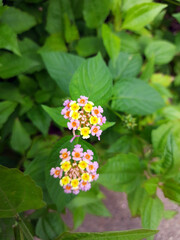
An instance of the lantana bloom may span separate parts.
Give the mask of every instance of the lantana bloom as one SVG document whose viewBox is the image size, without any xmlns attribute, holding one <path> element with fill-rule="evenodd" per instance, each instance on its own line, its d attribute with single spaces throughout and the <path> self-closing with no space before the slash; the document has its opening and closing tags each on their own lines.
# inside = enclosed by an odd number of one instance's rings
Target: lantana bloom
<svg viewBox="0 0 180 240">
<path fill-rule="evenodd" d="M 73 141 L 75 137 L 79 136 L 80 135 L 76 135 L 76 130 L 81 135 L 83 139 L 87 139 L 91 136 L 89 135 L 96 136 L 100 141 L 100 136 L 102 133 L 101 127 L 106 121 L 106 117 L 102 115 L 103 113 L 103 108 L 100 106 L 94 106 L 93 102 L 89 101 L 88 97 L 84 96 L 79 96 L 81 97 L 76 100 L 78 101 L 67 100 L 62 104 L 66 107 L 64 107 L 61 112 L 65 119 L 68 119 L 69 121 L 67 124 L 68 129 L 73 131 L 73 136 L 72 141 Z"/>
<path fill-rule="evenodd" d="M 98 173 L 97 175 L 97 170 L 99 166 L 97 161 L 93 161 L 94 154 L 92 150 L 88 149 L 89 150 L 84 151 L 81 145 L 77 144 L 76 146 L 75 144 L 73 151 L 71 152 L 66 148 L 61 150 L 60 153 L 59 157 L 60 157 L 59 167 L 53 168 L 50 171 L 50 175 L 54 177 L 54 178 L 58 178 L 60 179 L 59 183 L 63 188 L 65 193 L 69 194 L 72 193 L 76 195 L 81 191 L 88 191 L 91 187 L 91 182 L 97 180 L 99 175 Z"/>
</svg>

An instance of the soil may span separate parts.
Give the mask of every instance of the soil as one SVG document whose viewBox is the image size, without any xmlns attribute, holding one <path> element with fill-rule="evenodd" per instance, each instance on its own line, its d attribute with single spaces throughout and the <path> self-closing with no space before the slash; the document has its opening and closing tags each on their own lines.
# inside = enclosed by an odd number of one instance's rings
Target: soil
<svg viewBox="0 0 180 240">
<path fill-rule="evenodd" d="M 129 210 L 127 201 L 126 194 L 117 192 L 110 191 L 102 187 L 102 192 L 106 195 L 106 199 L 104 199 L 104 203 L 112 215 L 112 217 L 102 217 L 91 215 L 86 215 L 85 219 L 83 223 L 76 231 L 81 232 L 95 232 L 112 231 L 116 231 L 141 228 L 141 222 L 140 218 L 132 218 Z M 155 240 L 180 240 L 180 207 L 166 199 L 161 192 L 158 192 L 158 195 L 164 203 L 165 209 L 174 210 L 178 212 L 176 216 L 172 219 L 168 220 L 162 220 L 162 221 L 159 227 L 159 233 L 156 235 Z M 72 218 L 69 213 L 62 217 L 68 225 L 72 227 Z"/>
</svg>

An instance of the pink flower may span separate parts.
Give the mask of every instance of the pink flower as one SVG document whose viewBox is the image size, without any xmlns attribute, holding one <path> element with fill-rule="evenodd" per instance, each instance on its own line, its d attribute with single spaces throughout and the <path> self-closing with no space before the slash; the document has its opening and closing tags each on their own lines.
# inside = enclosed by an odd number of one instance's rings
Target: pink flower
<svg viewBox="0 0 180 240">
<path fill-rule="evenodd" d="M 61 114 L 62 116 L 63 114 L 65 119 L 69 119 L 70 117 L 70 110 L 65 107 L 65 108 L 62 109 Z"/>
<path fill-rule="evenodd" d="M 102 117 L 100 117 L 100 121 L 99 125 L 101 126 L 102 125 L 106 122 L 106 117 L 104 116 Z"/>
<path fill-rule="evenodd" d="M 68 99 L 64 101 L 63 106 L 67 107 L 65 108 L 70 108 L 70 103 L 72 102 Z"/>
<path fill-rule="evenodd" d="M 80 191 L 78 190 L 80 189 L 75 189 L 77 190 L 73 190 L 73 194 L 77 195 L 77 193 L 78 195 Z"/>
<path fill-rule="evenodd" d="M 83 149 L 80 144 L 78 144 L 74 146 L 74 150 L 78 148 L 79 150 L 79 151 L 83 152 Z"/>
<path fill-rule="evenodd" d="M 91 150 L 87 150 L 87 152 L 84 152 L 83 159 L 84 160 L 88 162 L 92 160 L 94 158 L 92 157 L 94 154 Z"/>
<path fill-rule="evenodd" d="M 69 130 L 74 129 L 72 130 L 77 130 L 80 124 L 81 123 L 77 120 L 72 119 L 71 121 L 67 123 Z"/>
<path fill-rule="evenodd" d="M 100 117 L 101 115 L 102 112 L 103 114 L 103 108 L 101 106 L 95 107 L 97 106 L 93 107 L 92 114 L 93 116 L 97 116 Z"/>
<path fill-rule="evenodd" d="M 97 161 L 89 163 L 88 167 L 87 165 L 87 170 L 89 173 L 93 173 L 96 172 L 99 166 Z"/>
<path fill-rule="evenodd" d="M 64 150 L 63 148 L 60 152 L 60 156 L 59 157 L 65 161 L 69 161 L 71 159 L 70 152 L 69 150 L 68 152 L 66 147 Z"/>
<path fill-rule="evenodd" d="M 71 193 L 71 190 L 72 188 L 70 184 L 66 184 L 68 185 L 63 186 L 65 194 L 66 193 Z"/>
<path fill-rule="evenodd" d="M 79 96 L 81 97 L 77 100 L 80 107 L 81 106 L 85 106 L 85 105 L 88 101 L 88 97 L 83 96 Z"/>
<path fill-rule="evenodd" d="M 78 161 L 82 159 L 83 153 L 81 148 L 74 148 L 73 153 L 72 151 L 73 160 Z"/>
<path fill-rule="evenodd" d="M 91 181 L 96 181 L 98 179 L 99 175 L 100 174 L 94 173 L 92 173 L 91 176 Z"/>
<path fill-rule="evenodd" d="M 58 167 L 54 168 L 53 167 L 50 171 L 50 175 L 52 176 L 52 174 L 54 178 L 61 178 L 62 176 L 62 171 L 63 173 L 62 169 L 61 169 Z"/>
<path fill-rule="evenodd" d="M 102 129 L 101 131 L 99 126 L 93 126 L 91 129 L 91 133 L 94 137 L 95 135 L 99 138 L 97 139 L 100 140 L 100 136 L 102 132 Z"/>
<path fill-rule="evenodd" d="M 91 183 L 87 181 L 88 182 L 83 181 L 80 183 L 80 187 L 82 191 L 88 191 L 91 187 Z"/>
</svg>

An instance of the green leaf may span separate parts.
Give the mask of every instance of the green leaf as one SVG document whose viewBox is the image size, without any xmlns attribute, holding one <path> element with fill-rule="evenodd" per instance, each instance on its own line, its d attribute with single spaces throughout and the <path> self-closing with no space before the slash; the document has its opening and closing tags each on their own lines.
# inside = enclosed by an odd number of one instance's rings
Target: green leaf
<svg viewBox="0 0 180 240">
<path fill-rule="evenodd" d="M 141 170 L 140 162 L 137 156 L 133 154 L 119 154 L 114 157 L 110 158 L 105 165 L 100 168 L 99 173 L 99 178 L 97 181 L 104 186 L 111 190 L 124 192 L 123 191 L 129 192 L 133 190 L 135 188 L 139 181 L 142 173 L 142 168 Z"/>
<path fill-rule="evenodd" d="M 53 108 L 43 105 L 42 104 L 42 108 L 46 111 L 56 124 L 57 124 L 62 127 L 67 127 L 67 124 L 68 120 L 64 118 L 61 114 L 61 112 L 63 108 L 59 107 L 57 108 Z"/>
<path fill-rule="evenodd" d="M 76 45 L 76 50 L 78 54 L 79 55 L 83 57 L 87 57 L 95 54 L 99 52 L 99 51 L 103 54 L 105 50 L 103 44 L 102 39 L 97 37 L 91 36 L 89 37 L 82 37 L 78 42 L 77 47 Z"/>
<path fill-rule="evenodd" d="M 174 143 L 175 145 L 174 139 L 172 134 L 169 134 L 167 138 L 167 142 L 165 147 L 164 152 L 162 159 L 162 163 L 161 165 L 164 171 L 166 171 L 166 173 L 173 167 L 174 161 Z"/>
<path fill-rule="evenodd" d="M 121 41 L 121 51 L 124 52 L 132 54 L 136 54 L 140 52 L 140 47 L 138 42 L 135 37 L 129 34 L 124 31 L 122 31 L 116 34 L 119 36 L 119 37 Z"/>
<path fill-rule="evenodd" d="M 97 0 L 93 0 L 89 1 L 90 0 L 85 0 L 84 3 L 84 7 L 83 12 L 84 18 L 88 27 L 91 28 L 96 28 L 100 27 L 108 15 L 110 10 L 111 4 L 112 3 L 108 0 L 100 0 L 102 1 Z"/>
<path fill-rule="evenodd" d="M 142 240 L 147 237 L 155 235 L 158 231 L 154 230 L 141 229 L 138 229 L 134 230 L 125 231 L 117 232 L 112 232 L 94 233 L 65 233 L 58 237 L 56 240 L 92 240 L 90 239 L 97 240 L 110 240 L 108 239 L 115 240 Z"/>
<path fill-rule="evenodd" d="M 112 60 L 114 62 L 117 58 L 120 50 L 121 42 L 119 37 L 116 34 L 115 35 L 107 24 L 103 24 L 102 27 L 102 37 L 104 45 L 109 56 Z"/>
<path fill-rule="evenodd" d="M 53 33 L 55 34 L 52 34 L 47 38 L 43 47 L 42 48 L 43 51 L 58 51 L 67 52 L 67 48 L 65 44 L 64 40 L 61 35 L 62 34 L 57 33 Z"/>
<path fill-rule="evenodd" d="M 69 94 L 69 83 L 73 75 L 77 68 L 81 65 L 84 60 L 83 58 L 71 54 L 60 52 L 52 52 L 41 51 L 40 53 L 42 57 L 48 72 L 52 78 L 53 79 L 54 79 L 60 88 L 67 94 Z"/>
<path fill-rule="evenodd" d="M 115 122 L 107 122 L 101 126 L 101 130 L 103 131 L 115 125 L 117 123 Z"/>
<path fill-rule="evenodd" d="M 136 5 L 128 10 L 125 16 L 124 23 L 123 21 L 122 29 L 126 29 L 134 31 L 139 31 L 143 29 L 147 24 L 151 23 L 158 14 L 167 6 L 166 4 L 154 3 L 141 3 L 143 4 Z"/>
<path fill-rule="evenodd" d="M 76 24 L 74 23 L 71 24 L 71 22 L 67 14 L 64 14 L 64 18 L 65 30 L 65 39 L 67 43 L 70 43 L 74 41 L 79 39 L 79 34 Z"/>
<path fill-rule="evenodd" d="M 162 189 L 165 197 L 170 199 L 170 200 L 174 201 L 179 204 L 180 204 L 180 184 L 173 180 L 173 179 L 169 179 L 163 184 Z"/>
<path fill-rule="evenodd" d="M 164 206 L 160 199 L 156 197 L 157 198 L 147 198 L 143 205 L 141 210 L 142 226 L 145 228 L 151 229 L 155 229 L 159 226 L 160 222 L 163 217 L 164 211 Z M 152 238 L 147 238 L 150 239 L 154 239 Z"/>
<path fill-rule="evenodd" d="M 77 99 L 80 95 L 84 95 L 88 97 L 90 101 L 92 101 L 97 105 L 102 105 L 108 102 L 111 96 L 112 92 L 112 80 L 111 75 L 107 67 L 100 54 L 97 55 L 97 56 L 89 59 L 84 62 L 77 70 L 73 76 L 73 77 L 70 83 L 70 92 L 72 99 Z"/>
<path fill-rule="evenodd" d="M 13 83 L 3 82 L 1 82 L 0 85 L 0 99 L 4 100 L 8 100 L 13 101 L 20 103 L 23 103 L 23 98 L 18 89 Z"/>
<path fill-rule="evenodd" d="M 32 209 L 37 209 L 42 207 L 46 204 L 42 201 L 42 192 L 40 188 L 36 186 L 33 180 L 28 176 L 24 176 L 22 172 L 21 172 L 17 169 L 9 169 L 5 167 L 1 166 L 0 167 L 0 203 L 1 207 L 0 212 L 0 216 L 1 218 L 12 217 L 16 215 L 17 213 Z"/>
<path fill-rule="evenodd" d="M 123 111 L 130 114 L 145 115 L 150 114 L 156 111 L 162 107 L 163 107 L 164 103 L 162 98 L 161 97 L 158 92 L 151 87 L 146 83 L 141 80 L 131 78 L 133 79 L 125 79 L 120 81 L 115 84 L 113 94 L 114 95 L 112 103 L 112 108 L 118 111 Z"/>
<path fill-rule="evenodd" d="M 160 65 L 162 64 L 166 64 L 170 62 L 173 58 L 176 52 L 176 48 L 175 45 L 167 41 L 163 40 L 155 40 L 157 41 L 153 41 L 148 44 L 145 50 L 145 54 L 148 59 L 154 57 L 154 61 L 155 63 Z"/>
<path fill-rule="evenodd" d="M 50 118 L 47 113 L 43 110 L 41 106 L 35 106 L 27 113 L 28 117 L 32 122 L 43 134 L 43 135 L 47 135 L 49 129 L 50 123 Z"/>
<path fill-rule="evenodd" d="M 51 198 L 56 205 L 58 210 L 62 211 L 67 204 L 74 198 L 74 194 L 65 194 L 63 188 L 59 185 L 59 181 L 58 179 L 54 179 L 50 174 L 50 169 L 53 167 L 59 166 L 60 162 L 59 156 L 59 152 L 62 148 L 66 148 L 70 151 L 72 151 L 74 147 L 75 144 L 77 144 L 76 139 L 71 144 L 70 141 L 72 137 L 73 136 L 68 136 L 61 138 L 53 148 L 49 158 L 48 159 L 46 165 L 46 185 Z M 78 144 L 81 144 L 84 151 L 88 149 L 91 149 L 94 153 L 94 160 L 97 160 L 97 155 L 94 148 L 88 143 L 80 139 L 79 140 Z"/>
<path fill-rule="evenodd" d="M 176 19 L 179 24 L 180 22 L 180 13 L 175 13 L 171 15 Z"/>
<path fill-rule="evenodd" d="M 128 10 L 136 5 L 138 5 L 144 3 L 152 2 L 152 0 L 133 0 L 135 1 L 129 0 L 127 0 L 123 2 L 123 7 L 122 5 L 123 11 L 127 12 L 126 11 Z"/>
<path fill-rule="evenodd" d="M 147 62 L 144 67 L 144 68 L 140 77 L 141 79 L 147 82 L 151 79 L 151 77 L 154 72 L 154 56 L 150 58 L 149 58 Z"/>
<path fill-rule="evenodd" d="M 18 118 L 16 119 L 14 123 L 12 132 L 11 141 L 11 145 L 12 149 L 13 149 L 18 152 L 23 153 L 28 149 L 31 144 L 31 140 L 29 135 L 22 125 Z"/>
<path fill-rule="evenodd" d="M 36 21 L 34 17 L 35 16 L 29 15 L 29 14 L 18 9 L 13 7 L 8 7 L 6 11 L 4 11 L 0 18 L 0 21 L 8 25 L 18 34 L 28 30 L 34 26 L 36 25 Z"/>
<path fill-rule="evenodd" d="M 100 200 L 99 200 L 94 203 L 88 204 L 84 207 L 87 213 L 90 214 L 98 216 L 111 217 L 111 213 L 109 211 L 106 207 L 104 203 Z"/>
<path fill-rule="evenodd" d="M 7 25 L 3 24 L 4 25 L 0 25 L 0 36 L 1 34 L 0 43 L 0 48 L 9 50 L 13 52 L 18 55 L 21 55 L 20 52 L 17 40 L 17 37 L 13 30 Z"/>
<path fill-rule="evenodd" d="M 128 77 L 135 77 L 139 74 L 142 64 L 142 59 L 141 55 L 137 54 L 135 54 L 135 55 L 122 52 L 120 52 L 118 57 L 115 63 L 111 60 L 110 59 L 109 66 L 110 70 L 114 78 L 118 80 L 121 79 Z"/>
<path fill-rule="evenodd" d="M 144 187 L 146 191 L 149 195 L 155 195 L 156 193 L 159 181 L 160 180 L 156 177 L 152 178 L 151 178 L 145 181 L 144 183 Z"/>
<path fill-rule="evenodd" d="M 4 123 L 8 120 L 8 117 L 12 114 L 15 109 L 17 105 L 17 103 L 8 101 L 2 101 L 4 102 L 0 102 L 0 128 L 2 127 Z"/>
<path fill-rule="evenodd" d="M 36 226 L 36 235 L 42 239 L 45 240 L 51 240 L 58 236 L 60 234 L 64 232 L 65 230 L 65 226 L 63 221 L 58 213 L 54 212 L 49 212 L 44 216 L 43 216 L 40 218 L 39 219 Z"/>
<path fill-rule="evenodd" d="M 73 217 L 73 219 L 74 227 L 72 228 L 76 229 L 83 223 L 85 215 L 85 210 L 81 207 L 77 208 L 76 208 L 72 211 Z"/>
<path fill-rule="evenodd" d="M 167 219 L 171 219 L 179 212 L 172 210 L 165 210 L 164 213 L 164 218 Z"/>
</svg>

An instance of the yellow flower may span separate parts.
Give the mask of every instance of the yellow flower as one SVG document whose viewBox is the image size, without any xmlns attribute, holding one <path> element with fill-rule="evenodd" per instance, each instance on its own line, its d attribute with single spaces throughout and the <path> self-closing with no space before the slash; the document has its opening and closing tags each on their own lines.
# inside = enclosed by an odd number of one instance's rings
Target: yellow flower
<svg viewBox="0 0 180 240">
<path fill-rule="evenodd" d="M 80 161 L 78 165 L 80 169 L 81 168 L 83 171 L 87 166 L 88 164 L 84 161 Z"/>
<path fill-rule="evenodd" d="M 73 119 L 78 119 L 80 114 L 78 112 L 72 111 L 71 110 L 70 115 L 72 118 Z"/>
<path fill-rule="evenodd" d="M 61 186 L 66 185 L 70 183 L 70 178 L 68 176 L 64 176 L 60 181 L 60 184 Z"/>
<path fill-rule="evenodd" d="M 99 118 L 95 116 L 91 116 L 90 119 L 90 123 L 94 125 L 98 124 L 100 121 L 100 119 Z"/>
<path fill-rule="evenodd" d="M 83 137 L 83 139 L 86 139 L 90 137 L 89 133 L 90 135 L 90 128 L 88 127 L 83 127 L 85 128 L 81 128 L 80 131 L 80 132 Z"/>
<path fill-rule="evenodd" d="M 93 108 L 94 103 L 93 103 L 89 101 L 84 107 L 84 110 L 87 112 L 91 112 Z"/>
<path fill-rule="evenodd" d="M 73 189 L 77 189 L 79 184 L 79 180 L 78 179 L 74 179 L 71 181 L 71 185 Z"/>
<path fill-rule="evenodd" d="M 83 182 L 84 180 L 85 182 L 90 180 L 90 176 L 89 173 L 83 173 L 81 179 L 82 177 Z"/>
<path fill-rule="evenodd" d="M 76 102 L 77 101 L 74 101 L 70 103 L 70 107 L 71 111 L 77 111 L 81 108 L 80 107 Z"/>
<path fill-rule="evenodd" d="M 71 167 L 71 165 L 70 161 L 65 161 L 65 162 L 61 164 L 61 168 L 66 172 L 67 170 L 68 172 Z"/>
</svg>

